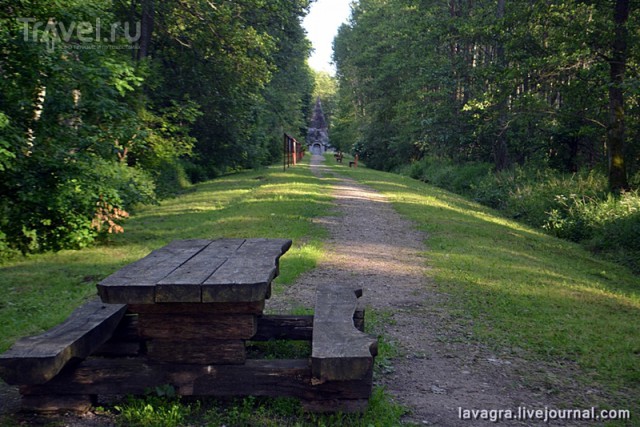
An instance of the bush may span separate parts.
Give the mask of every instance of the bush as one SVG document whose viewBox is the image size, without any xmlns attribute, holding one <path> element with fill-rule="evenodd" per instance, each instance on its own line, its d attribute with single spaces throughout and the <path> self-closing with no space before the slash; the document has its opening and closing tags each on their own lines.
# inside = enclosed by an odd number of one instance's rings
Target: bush
<svg viewBox="0 0 640 427">
<path fill-rule="evenodd" d="M 162 160 L 155 169 L 155 176 L 156 190 L 158 197 L 165 198 L 174 196 L 191 186 L 191 182 L 188 177 L 183 164 L 176 160 Z"/>
<path fill-rule="evenodd" d="M 446 159 L 427 158 L 413 163 L 398 172 L 471 198 L 485 205 L 501 210 L 507 215 L 561 238 L 583 243 L 592 250 L 629 266 L 636 271 L 640 271 L 640 195 L 635 191 L 616 196 L 609 193 L 605 174 L 595 170 L 566 175 L 553 170 L 516 167 L 511 170 L 498 173 L 493 172 L 490 165 L 485 163 L 458 164 Z"/>
<path fill-rule="evenodd" d="M 4 233 L 10 249 L 18 250 L 24 253 L 66 249 L 79 249 L 92 243 L 99 235 L 122 230 L 121 221 L 128 216 L 127 211 L 138 203 L 149 203 L 155 200 L 154 185 L 150 177 L 144 172 L 115 161 L 108 161 L 92 155 L 69 155 L 65 152 L 59 157 L 45 153 L 35 153 L 31 156 L 21 158 L 21 166 L 6 172 L 0 188 L 6 196 L 2 200 L 2 217 L 0 221 L 0 232 Z"/>
<path fill-rule="evenodd" d="M 446 158 L 428 157 L 414 162 L 410 165 L 398 171 L 399 173 L 407 175 L 411 177 L 460 194 L 468 194 L 473 188 L 479 177 L 489 173 L 491 169 L 491 165 L 484 163 L 472 163 L 458 164 Z"/>
</svg>

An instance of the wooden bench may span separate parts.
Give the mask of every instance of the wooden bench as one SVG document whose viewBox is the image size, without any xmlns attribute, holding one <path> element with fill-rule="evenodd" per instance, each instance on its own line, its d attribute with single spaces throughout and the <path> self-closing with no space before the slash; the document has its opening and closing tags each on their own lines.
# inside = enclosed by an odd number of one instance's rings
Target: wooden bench
<svg viewBox="0 0 640 427">
<path fill-rule="evenodd" d="M 0 375 L 8 384 L 25 386 L 30 385 L 45 384 L 61 372 L 66 367 L 86 358 L 102 346 L 111 336 L 126 312 L 126 306 L 118 304 L 105 304 L 96 298 L 76 309 L 64 322 L 41 334 L 20 339 L 6 352 L 0 355 Z M 23 396 L 22 406 L 26 409 L 34 409 L 46 411 L 63 407 L 75 410 L 87 410 L 90 406 L 90 400 L 85 396 L 79 399 L 75 396 L 70 398 L 51 394 L 46 396 Z"/>
<path fill-rule="evenodd" d="M 354 290 L 347 287 L 334 285 L 317 288 L 313 327 L 312 364 L 313 377 L 322 382 L 356 380 L 366 377 L 373 367 L 373 359 L 377 354 L 377 340 L 357 329 L 354 324 L 354 316 L 357 305 L 357 299 L 362 296 L 362 289 Z"/>
<path fill-rule="evenodd" d="M 74 359 L 84 359 L 94 352 L 108 340 L 124 315 L 126 310 L 126 306 L 117 304 L 105 304 L 96 298 L 88 302 L 74 311 L 65 322 L 39 335 L 19 339 L 6 353 L 0 355 L 0 376 L 9 384 L 43 384 L 59 373 L 65 365 Z"/>
<path fill-rule="evenodd" d="M 0 358 L 0 376 L 12 384 L 20 384 L 24 408 L 44 411 L 59 410 L 84 410 L 101 395 L 143 394 L 154 387 L 170 385 L 182 396 L 279 396 L 298 397 L 309 411 L 361 411 L 365 409 L 372 390 L 373 361 L 377 350 L 377 340 L 361 332 L 364 322 L 363 310 L 357 310 L 357 301 L 362 292 L 339 286 L 320 287 L 317 291 L 315 316 L 264 315 L 262 311 L 273 279 L 278 273 L 278 259 L 290 246 L 290 241 L 271 239 L 223 239 L 216 241 L 181 241 L 175 242 L 124 268 L 99 284 L 99 292 L 104 300 L 122 302 L 126 296 L 136 303 L 127 305 L 91 302 L 77 310 L 66 322 L 41 335 L 39 339 L 27 338 L 19 341 Z M 275 339 L 310 341 L 312 351 L 309 359 L 264 360 L 247 358 L 246 342 Z M 232 301 L 235 294 L 241 301 Z"/>
</svg>

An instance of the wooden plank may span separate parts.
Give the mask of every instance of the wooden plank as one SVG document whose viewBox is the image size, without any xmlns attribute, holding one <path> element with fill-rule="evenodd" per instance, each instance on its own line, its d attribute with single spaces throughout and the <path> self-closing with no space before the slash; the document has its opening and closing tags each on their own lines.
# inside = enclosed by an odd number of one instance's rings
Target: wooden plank
<svg viewBox="0 0 640 427">
<path fill-rule="evenodd" d="M 237 250 L 233 256 L 216 270 L 204 283 L 202 289 L 202 302 L 255 301 L 263 300 L 269 295 L 271 282 L 278 274 L 279 258 L 291 247 L 291 240 L 283 239 L 248 239 Z"/>
<path fill-rule="evenodd" d="M 132 304 L 128 306 L 131 313 L 145 313 L 171 315 L 176 314 L 188 314 L 192 315 L 203 314 L 261 314 L 265 306 L 265 300 L 260 301 L 215 303 L 168 303 L 146 304 Z"/>
<path fill-rule="evenodd" d="M 146 313 L 138 315 L 139 334 L 145 338 L 174 339 L 178 336 L 182 341 L 195 340 L 218 339 L 249 339 L 254 336 L 257 330 L 257 321 L 255 315 L 243 314 L 214 315 L 210 314 L 182 315 L 174 315 L 169 318 L 162 314 L 152 314 Z"/>
<path fill-rule="evenodd" d="M 37 384 L 46 382 L 55 376 L 71 359 L 78 358 L 83 359 L 90 355 L 110 338 L 126 311 L 126 305 L 110 304 L 104 304 L 96 298 L 78 308 L 61 324 L 39 335 L 20 339 L 6 352 L 0 356 L 0 376 L 9 384 Z"/>
<path fill-rule="evenodd" d="M 246 359 L 245 340 L 212 340 L 186 341 L 178 341 L 174 339 L 164 340 L 154 339 L 147 342 L 147 355 L 150 360 L 168 363 L 176 363 L 199 364 L 203 365 L 210 364 L 243 364 Z"/>
<path fill-rule="evenodd" d="M 311 365 L 313 375 L 319 382 L 352 380 L 362 378 L 370 374 L 373 364 L 373 358 L 377 352 L 377 340 L 373 337 L 363 333 L 355 328 L 353 319 L 358 297 L 362 294 L 361 290 L 355 290 L 342 286 L 333 285 L 318 287 L 316 294 L 316 301 L 313 330 L 312 351 Z"/>
<path fill-rule="evenodd" d="M 267 341 L 273 339 L 304 340 L 310 341 L 312 339 L 313 325 L 313 315 L 302 316 L 282 315 L 265 315 L 258 317 L 257 333 L 250 339 L 253 341 Z"/>
<path fill-rule="evenodd" d="M 97 284 L 98 292 L 103 301 L 109 303 L 130 303 L 147 304 L 155 302 L 155 288 L 156 284 L 211 243 L 210 240 L 181 240 L 175 241 L 166 246 L 152 252 L 145 257 L 119 270 Z"/>
<path fill-rule="evenodd" d="M 157 283 L 155 301 L 159 303 L 164 302 L 202 302 L 201 289 L 201 284 L 206 280 L 223 264 L 231 257 L 235 256 L 236 250 L 246 241 L 243 239 L 221 239 L 212 242 L 200 252 L 179 267 Z"/>
<path fill-rule="evenodd" d="M 254 254 L 264 254 L 265 257 L 270 258 L 275 258 L 276 272 L 276 277 L 279 273 L 279 260 L 281 256 L 289 250 L 292 245 L 292 241 L 288 239 L 263 239 L 258 238 L 254 239 L 248 239 L 237 251 L 237 256 L 254 256 Z"/>
<path fill-rule="evenodd" d="M 66 369 L 58 376 L 46 384 L 21 387 L 21 394 L 26 395 L 56 394 L 85 395 L 122 395 L 126 394 L 143 395 L 147 389 L 169 384 L 175 387 L 178 394 L 184 396 L 271 396 L 296 397 L 310 401 L 367 399 L 370 395 L 372 384 L 370 379 L 330 382 L 319 384 L 313 383 L 307 359 L 287 360 L 247 360 L 244 365 L 216 365 L 160 364 L 148 363 L 144 358 L 112 359 L 92 358 L 84 361 L 74 369 Z"/>
</svg>

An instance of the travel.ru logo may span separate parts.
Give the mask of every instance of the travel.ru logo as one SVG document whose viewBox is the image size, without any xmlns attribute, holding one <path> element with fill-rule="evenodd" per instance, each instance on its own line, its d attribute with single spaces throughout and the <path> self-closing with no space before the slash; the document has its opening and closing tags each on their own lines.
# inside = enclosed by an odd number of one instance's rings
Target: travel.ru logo
<svg viewBox="0 0 640 427">
<path fill-rule="evenodd" d="M 128 22 L 114 22 L 104 29 L 100 18 L 96 18 L 94 22 L 86 21 L 72 21 L 66 25 L 52 17 L 45 21 L 37 20 L 36 18 L 22 17 L 15 19 L 22 24 L 23 40 L 28 41 L 45 43 L 49 52 L 53 51 L 57 43 L 71 43 L 74 48 L 90 49 L 103 48 L 131 48 L 131 46 L 118 44 L 116 42 L 123 37 L 129 43 L 133 43 L 139 40 L 141 36 L 141 24 L 138 20 L 135 24 L 135 33 L 130 32 L 132 25 Z"/>
</svg>

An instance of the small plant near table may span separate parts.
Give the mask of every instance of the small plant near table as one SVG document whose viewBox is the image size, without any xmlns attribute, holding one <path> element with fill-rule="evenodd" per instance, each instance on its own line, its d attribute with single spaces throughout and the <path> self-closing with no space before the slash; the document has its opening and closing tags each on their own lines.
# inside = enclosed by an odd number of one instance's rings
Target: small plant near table
<svg viewBox="0 0 640 427">
<path fill-rule="evenodd" d="M 199 404 L 197 401 L 194 405 L 181 403 L 172 386 L 167 385 L 160 387 L 156 387 L 154 391 L 141 398 L 129 397 L 125 403 L 114 407 L 119 413 L 117 416 L 117 424 L 120 426 L 135 427 L 173 427 L 184 426 L 188 418 L 199 410 Z"/>
</svg>

